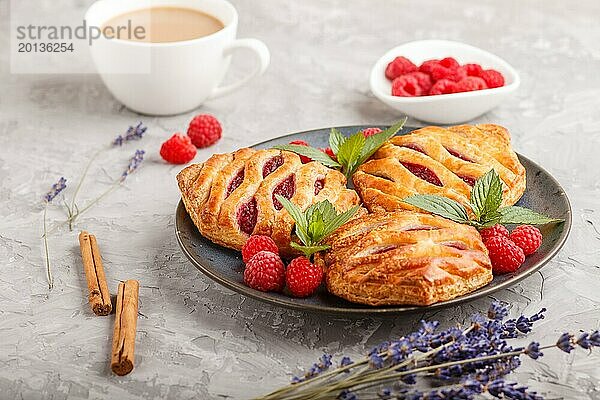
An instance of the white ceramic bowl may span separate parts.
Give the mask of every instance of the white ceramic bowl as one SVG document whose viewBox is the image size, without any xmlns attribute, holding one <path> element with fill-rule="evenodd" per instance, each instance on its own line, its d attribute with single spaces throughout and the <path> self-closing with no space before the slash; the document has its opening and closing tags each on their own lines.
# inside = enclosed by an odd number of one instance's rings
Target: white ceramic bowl
<svg viewBox="0 0 600 400">
<path fill-rule="evenodd" d="M 520 86 L 519 74 L 508 63 L 497 56 L 481 49 L 459 42 L 440 40 L 423 40 L 406 43 L 390 50 L 376 62 L 371 71 L 370 80 L 370 87 L 375 96 L 392 108 L 417 119 L 431 123 L 442 124 L 453 124 L 467 121 L 475 118 L 487 112 L 498 105 Z M 446 57 L 454 57 L 460 64 L 469 63 L 479 63 L 485 69 L 495 69 L 502 73 L 505 79 L 505 86 L 491 89 L 442 95 L 411 97 L 399 97 L 391 95 L 391 83 L 385 76 L 385 68 L 396 56 L 403 56 L 409 59 L 417 65 L 429 59 L 440 59 Z"/>
</svg>

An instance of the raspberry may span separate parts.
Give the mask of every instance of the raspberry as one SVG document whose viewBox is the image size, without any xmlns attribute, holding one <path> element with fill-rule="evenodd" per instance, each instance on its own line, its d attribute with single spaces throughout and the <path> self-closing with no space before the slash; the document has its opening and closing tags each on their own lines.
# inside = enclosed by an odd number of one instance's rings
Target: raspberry
<svg viewBox="0 0 600 400">
<path fill-rule="evenodd" d="M 395 96 L 406 97 L 410 97 L 419 96 L 423 94 L 421 87 L 420 87 L 416 78 L 411 76 L 402 76 L 395 79 L 392 83 L 392 95 Z"/>
<path fill-rule="evenodd" d="M 427 74 L 431 74 L 431 71 L 434 66 L 439 65 L 440 61 L 441 60 L 433 59 L 432 60 L 428 60 L 422 63 L 419 68 L 419 71 Z"/>
<path fill-rule="evenodd" d="M 482 240 L 484 243 L 489 239 L 490 239 L 495 236 L 498 236 L 509 237 L 509 232 L 507 228 L 503 225 L 499 224 L 497 224 L 491 227 L 482 229 L 479 233 L 480 233 Z"/>
<path fill-rule="evenodd" d="M 503 236 L 494 236 L 485 242 L 492 265 L 493 272 L 497 274 L 501 274 L 513 272 L 517 270 L 521 266 L 525 259 L 525 255 L 522 249 L 508 238 Z"/>
<path fill-rule="evenodd" d="M 463 92 L 474 91 L 478 90 L 487 89 L 487 85 L 483 79 L 478 77 L 469 76 L 459 81 L 456 85 L 456 92 Z"/>
<path fill-rule="evenodd" d="M 450 80 L 446 79 L 441 79 L 433 84 L 429 92 L 429 95 L 433 95 L 450 94 L 455 92 L 456 88 L 456 83 Z"/>
<path fill-rule="evenodd" d="M 406 58 L 401 56 L 396 58 L 388 64 L 385 71 L 385 75 L 388 79 L 392 81 L 400 76 L 417 70 L 416 65 Z"/>
<path fill-rule="evenodd" d="M 444 67 L 454 69 L 459 67 L 460 66 L 456 59 L 455 59 L 452 57 L 447 57 L 440 60 L 439 64 Z"/>
<path fill-rule="evenodd" d="M 221 138 L 222 132 L 222 128 L 218 120 L 214 116 L 206 114 L 195 116 L 190 123 L 188 129 L 187 134 L 191 139 L 192 143 L 199 148 L 204 148 L 210 146 L 215 143 Z"/>
<path fill-rule="evenodd" d="M 417 81 L 423 92 L 424 93 L 428 93 L 433 83 L 431 78 L 430 75 L 422 72 L 413 72 L 405 75 L 406 76 L 410 76 L 414 77 Z"/>
<path fill-rule="evenodd" d="M 431 78 L 436 81 L 443 79 L 448 79 L 452 81 L 457 82 L 468 76 L 465 68 L 462 67 L 450 68 L 440 65 L 432 67 Z"/>
<path fill-rule="evenodd" d="M 323 275 L 323 272 L 321 268 L 313 264 L 305 257 L 298 257 L 291 261 L 286 272 L 286 283 L 291 294 L 296 297 L 306 297 L 314 293 L 321 283 Z"/>
<path fill-rule="evenodd" d="M 522 249 L 525 255 L 529 255 L 534 253 L 538 250 L 542 243 L 543 237 L 539 229 L 530 225 L 521 225 L 514 229 L 510 234 L 510 238 L 516 245 Z"/>
<path fill-rule="evenodd" d="M 292 144 L 309 147 L 309 144 L 306 142 L 302 140 L 295 140 L 289 143 Z M 305 164 L 312 161 L 312 159 L 308 157 L 300 155 L 301 162 L 304 164 Z"/>
<path fill-rule="evenodd" d="M 489 70 L 485 70 L 481 72 L 480 76 L 485 82 L 488 88 L 494 88 L 504 86 L 505 81 L 503 75 L 499 72 L 490 68 Z"/>
<path fill-rule="evenodd" d="M 196 155 L 197 151 L 195 146 L 193 145 L 189 136 L 180 133 L 176 133 L 161 145 L 160 152 L 161 157 L 166 161 L 173 164 L 185 164 L 192 160 Z"/>
<path fill-rule="evenodd" d="M 244 282 L 251 288 L 265 292 L 272 291 L 281 291 L 285 283 L 285 270 L 284 265 L 279 255 L 268 251 L 260 251 L 249 260 L 244 271 Z"/>
<path fill-rule="evenodd" d="M 463 65 L 466 71 L 468 76 L 472 76 L 479 77 L 483 71 L 482 67 L 478 64 L 472 63 L 468 64 Z"/>
<path fill-rule="evenodd" d="M 330 148 L 332 147 L 328 147 L 326 148 L 321 150 L 334 160 L 337 160 L 337 158 L 332 149 Z"/>
<path fill-rule="evenodd" d="M 369 137 L 379 133 L 383 131 L 379 128 L 373 127 L 369 128 L 367 128 L 362 131 L 364 138 Z"/>
<path fill-rule="evenodd" d="M 271 237 L 262 235 L 251 235 L 248 239 L 244 245 L 241 250 L 243 262 L 248 263 L 251 258 L 256 254 L 261 251 L 267 251 L 278 255 L 279 253 L 277 246 Z"/>
</svg>

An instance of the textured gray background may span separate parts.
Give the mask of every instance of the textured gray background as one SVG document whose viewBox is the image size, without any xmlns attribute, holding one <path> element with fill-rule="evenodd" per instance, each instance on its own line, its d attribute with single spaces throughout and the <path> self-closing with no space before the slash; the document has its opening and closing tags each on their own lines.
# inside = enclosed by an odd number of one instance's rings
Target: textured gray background
<svg viewBox="0 0 600 400">
<path fill-rule="evenodd" d="M 174 211 L 179 197 L 174 178 L 180 167 L 165 165 L 157 154 L 161 142 L 173 132 L 184 130 L 193 113 L 169 118 L 140 117 L 117 104 L 95 75 L 10 75 L 6 22 L 0 26 L 0 344 L 0 398 L 126 399 L 247 398 L 284 384 L 301 368 L 309 365 L 323 352 L 358 354 L 378 342 L 411 331 L 421 317 L 438 318 L 447 325 L 464 322 L 472 312 L 486 309 L 489 298 L 431 315 L 390 318 L 345 319 L 284 310 L 244 298 L 213 283 L 194 269 L 183 257 L 174 238 Z M 600 72 L 600 3 L 593 0 L 573 2 L 549 1 L 439 1 L 417 2 L 237 0 L 241 36 L 264 39 L 272 51 L 272 64 L 264 76 L 236 94 L 206 104 L 200 111 L 216 114 L 223 123 L 226 135 L 215 147 L 198 152 L 197 163 L 215 152 L 223 152 L 298 130 L 334 125 L 390 123 L 398 117 L 369 93 L 367 78 L 370 67 L 386 49 L 413 39 L 440 38 L 459 40 L 496 52 L 521 72 L 522 85 L 516 96 L 477 121 L 502 123 L 512 131 L 515 149 L 546 167 L 563 184 L 574 206 L 574 227 L 567 244 L 556 258 L 540 272 L 496 296 L 512 304 L 512 314 L 533 313 L 543 306 L 550 309 L 534 335 L 541 343 L 552 342 L 563 330 L 600 329 L 600 209 L 599 204 Z M 108 151 L 99 158 L 80 198 L 89 199 L 120 173 L 135 148 L 144 148 L 148 155 L 140 171 L 79 221 L 73 233 L 63 228 L 49 238 L 56 288 L 48 292 L 40 237 L 42 216 L 41 196 L 59 176 L 66 176 L 72 185 L 91 154 L 140 118 L 149 126 L 148 136 L 141 142 Z M 136 368 L 128 377 L 112 376 L 108 367 L 112 317 L 95 317 L 89 309 L 76 235 L 83 228 L 98 235 L 110 288 L 114 292 L 119 280 L 131 278 L 141 281 Z M 600 399 L 600 356 L 579 351 L 574 356 L 549 351 L 539 363 L 527 360 L 515 378 L 551 398 Z M 243 55 L 235 58 L 231 77 L 248 67 Z M 61 1 L 83 13 L 87 1 Z M 50 220 L 65 218 L 61 208 L 50 207 Z M 7 0 L 0 0 L 1 20 L 8 21 Z"/>
</svg>

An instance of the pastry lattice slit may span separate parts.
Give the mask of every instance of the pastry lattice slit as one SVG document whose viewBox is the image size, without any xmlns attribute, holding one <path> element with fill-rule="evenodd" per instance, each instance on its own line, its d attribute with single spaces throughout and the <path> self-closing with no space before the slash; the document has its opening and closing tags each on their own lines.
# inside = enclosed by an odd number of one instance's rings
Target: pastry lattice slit
<svg viewBox="0 0 600 400">
<path fill-rule="evenodd" d="M 276 210 L 281 210 L 284 206 L 276 199 L 276 195 L 280 195 L 288 200 L 291 199 L 295 192 L 295 175 L 290 175 L 284 180 L 276 186 L 273 192 L 272 198 L 273 204 Z"/>
<path fill-rule="evenodd" d="M 252 198 L 248 203 L 242 204 L 238 210 L 237 214 L 237 218 L 240 230 L 248 235 L 251 235 L 253 231 L 257 221 L 258 211 L 256 199 Z"/>
<path fill-rule="evenodd" d="M 315 196 L 318 195 L 325 186 L 325 179 L 323 178 L 317 178 L 319 179 L 315 180 L 314 187 L 314 192 Z"/>
<path fill-rule="evenodd" d="M 269 175 L 279 168 L 279 167 L 283 165 L 284 161 L 283 156 L 279 155 L 268 160 L 264 165 L 262 174 L 263 178 L 267 177 Z"/>
<path fill-rule="evenodd" d="M 229 197 L 229 195 L 243 183 L 244 177 L 244 170 L 242 169 L 232 178 L 228 185 L 227 190 L 225 197 L 225 198 Z"/>
<path fill-rule="evenodd" d="M 411 173 L 419 178 L 424 180 L 434 185 L 442 187 L 443 185 L 438 176 L 430 169 L 422 165 L 413 163 L 405 162 L 400 163 L 411 172 Z"/>
</svg>

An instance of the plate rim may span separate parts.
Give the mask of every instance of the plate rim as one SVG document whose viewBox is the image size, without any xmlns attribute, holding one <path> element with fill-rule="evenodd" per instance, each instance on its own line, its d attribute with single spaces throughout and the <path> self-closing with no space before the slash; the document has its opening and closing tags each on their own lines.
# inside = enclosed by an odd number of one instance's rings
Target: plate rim
<svg viewBox="0 0 600 400">
<path fill-rule="evenodd" d="M 180 219 L 176 217 L 182 212 L 189 218 L 181 197 L 177 205 L 175 216 L 175 234 L 178 243 L 186 258 L 202 273 L 221 285 L 243 296 L 249 297 L 259 301 L 294 310 L 333 314 L 339 314 L 364 316 L 369 314 L 378 315 L 395 315 L 433 311 L 475 300 L 514 285 L 537 272 L 551 260 L 564 246 L 572 228 L 572 208 L 570 200 L 566 192 L 557 179 L 544 168 L 529 158 L 516 152 L 517 156 L 533 164 L 549 177 L 560 190 L 566 202 L 567 207 L 563 230 L 560 235 L 556 246 L 534 266 L 528 270 L 486 290 L 486 286 L 482 287 L 482 291 L 473 292 L 447 301 L 435 303 L 427 306 L 419 306 L 409 305 L 405 306 L 362 308 L 348 308 L 307 304 L 301 304 L 288 300 L 268 296 L 264 293 L 251 288 L 241 283 L 225 279 L 213 272 L 211 268 L 204 266 L 184 243 L 180 233 Z M 290 133 L 263 141 L 250 146 L 252 148 L 257 147 L 274 140 L 296 135 L 331 129 L 332 126 Z M 360 127 L 365 125 L 354 125 L 334 126 L 338 129 Z M 419 129 L 419 127 L 408 126 L 404 128 L 412 128 Z M 388 125 L 382 124 L 373 126 L 383 127 Z"/>
</svg>

